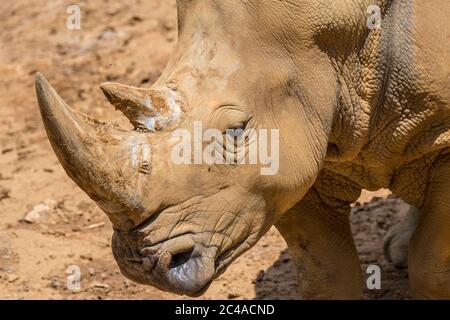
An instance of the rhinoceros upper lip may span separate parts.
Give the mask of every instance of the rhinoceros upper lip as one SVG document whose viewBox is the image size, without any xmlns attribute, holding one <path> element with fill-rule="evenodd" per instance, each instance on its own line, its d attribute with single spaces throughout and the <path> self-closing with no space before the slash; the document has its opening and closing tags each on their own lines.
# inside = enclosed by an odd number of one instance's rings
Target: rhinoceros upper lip
<svg viewBox="0 0 450 320">
<path fill-rule="evenodd" d="M 143 253 L 150 248 L 157 247 L 171 240 L 185 236 L 191 235 L 193 236 L 196 234 L 193 232 L 188 231 L 186 232 L 185 232 L 173 235 L 167 238 L 156 242 L 146 241 L 146 239 L 144 237 L 143 243 L 145 247 L 140 250 L 142 254 Z"/>
<path fill-rule="evenodd" d="M 245 243 L 245 240 L 237 243 L 232 246 L 221 253 L 215 260 L 216 272 L 215 277 L 218 277 L 224 270 L 229 263 L 239 254 L 241 246 Z M 191 231 L 187 231 L 179 234 L 177 234 L 163 240 L 148 244 L 152 247 L 157 247 L 168 241 L 178 238 L 191 235 L 195 237 L 195 233 Z M 143 258 L 148 257 L 148 249 L 151 248 L 147 246 L 139 250 Z"/>
</svg>

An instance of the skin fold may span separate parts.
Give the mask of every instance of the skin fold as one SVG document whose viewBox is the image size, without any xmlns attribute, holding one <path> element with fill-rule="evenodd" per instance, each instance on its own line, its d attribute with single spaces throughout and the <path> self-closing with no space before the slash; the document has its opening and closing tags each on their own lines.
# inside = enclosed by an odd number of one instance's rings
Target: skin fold
<svg viewBox="0 0 450 320">
<path fill-rule="evenodd" d="M 419 212 L 388 235 L 384 250 L 396 265 L 408 265 L 411 290 L 416 298 L 450 299 L 450 150 L 450 20 L 450 4 L 445 0 L 416 1 L 396 0 L 332 0 L 262 1 L 178 0 L 178 44 L 163 74 L 151 88 L 134 88 L 107 82 L 101 86 L 108 100 L 130 120 L 136 130 L 128 131 L 77 113 L 67 106 L 41 74 L 36 77 L 37 96 L 46 130 L 55 152 L 69 176 L 102 208 L 114 224 L 113 252 L 123 274 L 132 280 L 168 291 L 193 296 L 201 295 L 232 261 L 255 244 L 274 224 L 286 240 L 299 274 L 300 297 L 307 299 L 361 299 L 363 284 L 359 262 L 349 225 L 350 204 L 358 198 L 362 189 L 388 188 L 417 208 Z M 170 155 L 177 142 L 172 135 L 176 128 L 192 133 L 195 122 L 201 122 L 205 129 L 279 129 L 279 173 L 270 176 L 260 175 L 260 165 L 173 164 Z M 373 4 L 379 5 L 382 15 L 381 29 L 369 29 L 367 7 Z"/>
</svg>

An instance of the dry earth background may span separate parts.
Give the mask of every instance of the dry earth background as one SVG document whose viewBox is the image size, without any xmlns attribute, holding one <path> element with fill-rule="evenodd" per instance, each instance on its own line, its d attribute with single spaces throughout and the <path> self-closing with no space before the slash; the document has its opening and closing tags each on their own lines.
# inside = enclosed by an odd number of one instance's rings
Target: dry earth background
<svg viewBox="0 0 450 320">
<path fill-rule="evenodd" d="M 67 8 L 72 2 L 61 0 L 1 0 L 0 6 L 0 299 L 167 299 L 180 297 L 133 283 L 122 276 L 112 256 L 110 245 L 112 230 L 109 222 L 92 201 L 67 177 L 52 151 L 41 122 L 34 91 L 34 75 L 36 71 L 42 71 L 66 101 L 75 108 L 100 119 L 115 121 L 124 126 L 128 126 L 121 115 L 110 106 L 103 97 L 97 85 L 104 81 L 115 81 L 138 86 L 149 86 L 160 74 L 176 42 L 176 9 L 174 0 L 146 0 L 112 1 L 102 0 L 76 1 L 82 9 L 82 30 L 70 30 L 66 28 Z M 233 263 L 226 273 L 219 278 L 202 298 L 209 299 L 294 299 L 297 291 L 296 276 L 284 242 L 273 228 L 256 246 Z M 396 270 L 383 259 L 381 241 L 387 229 L 405 214 L 407 206 L 396 198 L 388 197 L 385 190 L 376 194 L 364 193 L 352 212 L 352 227 L 364 269 L 369 264 L 379 264 L 382 269 L 382 290 L 365 291 L 365 297 L 371 299 L 408 299 L 407 272 Z M 82 271 L 81 292 L 71 292 L 66 287 L 66 268 L 71 265 L 79 265 Z"/>
</svg>

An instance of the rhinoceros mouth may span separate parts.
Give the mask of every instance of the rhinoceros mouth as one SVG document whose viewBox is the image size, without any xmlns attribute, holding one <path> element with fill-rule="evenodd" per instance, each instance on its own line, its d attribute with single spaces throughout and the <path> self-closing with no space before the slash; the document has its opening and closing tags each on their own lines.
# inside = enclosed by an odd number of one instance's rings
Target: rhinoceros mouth
<svg viewBox="0 0 450 320">
<path fill-rule="evenodd" d="M 145 285 L 151 285 L 168 292 L 195 297 L 202 295 L 216 278 L 225 271 L 227 267 L 244 249 L 243 241 L 221 252 L 217 246 L 203 242 L 201 236 L 191 232 L 184 233 L 165 240 L 151 246 L 141 248 L 135 243 L 131 242 L 118 232 L 115 232 L 113 238 L 113 253 L 123 274 L 132 280 Z"/>
</svg>

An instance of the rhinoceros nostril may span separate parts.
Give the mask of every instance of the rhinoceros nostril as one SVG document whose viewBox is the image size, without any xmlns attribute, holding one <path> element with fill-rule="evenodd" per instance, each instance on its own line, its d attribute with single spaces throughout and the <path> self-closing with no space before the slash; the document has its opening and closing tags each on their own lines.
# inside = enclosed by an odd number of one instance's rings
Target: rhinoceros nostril
<svg viewBox="0 0 450 320">
<path fill-rule="evenodd" d="M 185 252 L 178 253 L 172 256 L 171 266 L 169 267 L 173 268 L 176 268 L 186 263 L 192 256 L 193 249 L 190 250 Z"/>
</svg>

